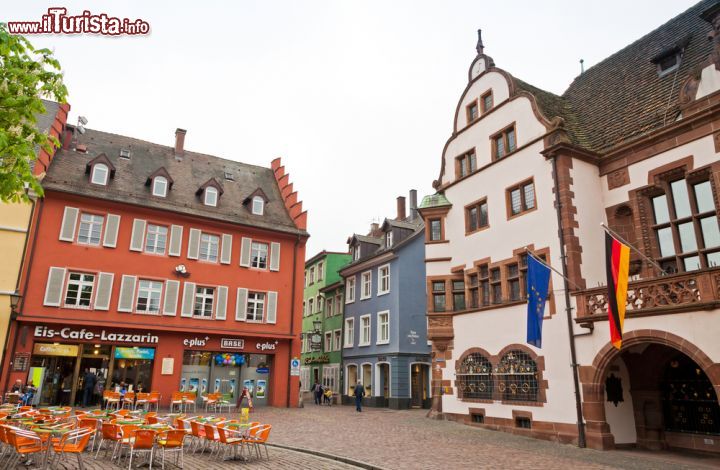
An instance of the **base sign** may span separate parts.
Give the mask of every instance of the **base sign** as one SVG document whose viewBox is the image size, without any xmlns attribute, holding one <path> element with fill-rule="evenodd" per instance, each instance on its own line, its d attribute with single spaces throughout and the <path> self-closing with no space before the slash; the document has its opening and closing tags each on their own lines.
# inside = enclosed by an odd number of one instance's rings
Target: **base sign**
<svg viewBox="0 0 720 470">
<path fill-rule="evenodd" d="M 295 358 L 291 359 L 290 364 L 291 368 L 290 373 L 291 376 L 300 376 L 300 361 L 298 358 Z"/>
</svg>

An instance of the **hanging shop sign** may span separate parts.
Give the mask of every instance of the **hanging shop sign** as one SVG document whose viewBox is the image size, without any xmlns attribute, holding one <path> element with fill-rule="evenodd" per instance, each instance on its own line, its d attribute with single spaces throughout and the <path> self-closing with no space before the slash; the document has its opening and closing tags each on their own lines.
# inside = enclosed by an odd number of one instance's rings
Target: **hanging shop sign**
<svg viewBox="0 0 720 470">
<path fill-rule="evenodd" d="M 154 359 L 155 352 L 155 348 L 128 347 L 116 347 L 114 357 L 117 359 Z"/>
<path fill-rule="evenodd" d="M 150 333 L 142 334 L 109 333 L 104 330 L 97 332 L 90 331 L 83 328 L 79 330 L 68 327 L 60 329 L 54 329 L 43 326 L 36 326 L 34 330 L 34 337 L 51 339 L 56 338 L 93 341 L 94 340 L 114 342 L 139 343 L 150 343 L 157 344 L 159 341 L 159 337 Z"/>
<path fill-rule="evenodd" d="M 329 363 L 330 361 L 329 357 L 326 353 L 322 355 L 313 357 L 306 357 L 303 362 L 307 365 L 308 364 L 322 364 Z"/>
<path fill-rule="evenodd" d="M 79 348 L 77 345 L 58 344 L 35 343 L 33 347 L 33 354 L 37 355 L 54 356 L 65 356 L 74 357 L 78 356 Z"/>
<path fill-rule="evenodd" d="M 221 338 L 221 348 L 226 349 L 238 349 L 240 350 L 244 349 L 244 339 L 228 338 Z"/>
</svg>

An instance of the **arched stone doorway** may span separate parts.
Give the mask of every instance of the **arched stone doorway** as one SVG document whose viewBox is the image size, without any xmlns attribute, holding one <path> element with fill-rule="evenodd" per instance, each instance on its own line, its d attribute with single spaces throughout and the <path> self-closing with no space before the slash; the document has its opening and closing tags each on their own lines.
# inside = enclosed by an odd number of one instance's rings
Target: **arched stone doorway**
<svg viewBox="0 0 720 470">
<path fill-rule="evenodd" d="M 597 355 L 592 366 L 581 368 L 588 447 L 610 449 L 622 444 L 648 449 L 659 449 L 672 447 L 701 449 L 720 453 L 720 407 L 718 400 L 720 385 L 720 364 L 713 363 L 703 352 L 689 342 L 669 333 L 655 330 L 638 330 L 625 334 L 622 351 L 617 351 L 608 343 Z"/>
</svg>

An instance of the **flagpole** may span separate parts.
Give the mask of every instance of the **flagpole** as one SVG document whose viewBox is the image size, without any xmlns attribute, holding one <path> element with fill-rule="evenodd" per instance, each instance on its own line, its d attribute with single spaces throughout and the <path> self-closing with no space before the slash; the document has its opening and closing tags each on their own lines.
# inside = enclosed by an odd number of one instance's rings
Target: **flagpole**
<svg viewBox="0 0 720 470">
<path fill-rule="evenodd" d="M 614 231 L 608 227 L 605 223 L 601 222 L 600 224 L 604 229 L 608 233 L 619 241 L 626 245 L 631 249 L 636 252 L 646 261 L 655 267 L 663 275 L 669 274 L 656 262 L 652 259 L 647 256 L 634 246 Z"/>
<path fill-rule="evenodd" d="M 525 249 L 527 253 L 531 256 L 537 261 L 560 276 L 568 282 L 573 285 L 573 287 L 579 290 L 583 290 L 583 287 L 575 283 L 570 279 L 564 275 L 559 271 L 544 261 L 538 256 L 530 249 L 526 245 Z"/>
</svg>

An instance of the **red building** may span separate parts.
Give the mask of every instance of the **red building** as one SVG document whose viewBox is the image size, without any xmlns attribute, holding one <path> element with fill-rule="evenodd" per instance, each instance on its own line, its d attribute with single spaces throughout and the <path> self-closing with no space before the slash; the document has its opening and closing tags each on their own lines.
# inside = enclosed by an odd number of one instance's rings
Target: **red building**
<svg viewBox="0 0 720 470">
<path fill-rule="evenodd" d="M 218 391 L 235 398 L 245 385 L 253 392 L 255 405 L 296 406 L 299 379 L 291 374 L 291 359 L 300 355 L 301 314 L 307 217 L 279 158 L 265 168 L 184 150 L 185 130 L 177 129 L 175 148 L 89 129 L 81 135 L 69 128 L 64 136 L 64 148 L 56 154 L 44 180 L 45 195 L 34 212 L 21 288 L 22 300 L 12 324 L 1 380 L 6 390 L 15 379 L 32 379 L 39 388 L 37 404 L 81 403 L 85 368 L 92 370 L 106 389 L 124 383 L 136 390 L 159 391 L 166 406 L 172 393 L 179 390 Z"/>
</svg>

